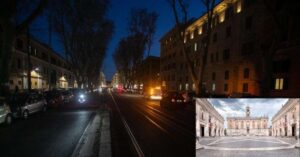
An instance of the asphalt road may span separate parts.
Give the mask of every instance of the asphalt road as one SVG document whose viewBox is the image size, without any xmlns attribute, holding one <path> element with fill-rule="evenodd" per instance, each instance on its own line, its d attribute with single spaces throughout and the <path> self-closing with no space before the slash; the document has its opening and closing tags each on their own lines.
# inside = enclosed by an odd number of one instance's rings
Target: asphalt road
<svg viewBox="0 0 300 157">
<path fill-rule="evenodd" d="M 118 94 L 114 93 L 105 95 L 106 102 L 110 107 L 112 111 L 112 143 L 113 155 L 114 157 L 129 156 L 137 156 L 136 147 L 140 149 L 143 155 L 147 157 L 150 156 L 156 157 L 165 156 L 163 157 L 170 156 L 175 157 L 180 156 L 190 157 L 195 157 L 195 117 L 194 106 L 192 105 L 184 109 L 172 110 L 159 107 L 159 101 L 153 101 L 147 100 L 140 96 L 132 94 Z M 119 110 L 123 118 L 126 122 L 131 133 L 132 133 L 133 137 L 129 136 L 125 128 L 118 110 Z M 137 142 L 135 147 L 132 143 L 132 137 Z"/>
<path fill-rule="evenodd" d="M 94 105 L 87 104 L 84 106 L 75 106 L 71 104 L 59 110 L 49 110 L 45 112 L 38 113 L 31 116 L 27 119 L 18 119 L 13 122 L 10 126 L 0 125 L 0 157 L 14 157 L 18 156 L 31 157 L 67 157 L 71 155 L 77 144 L 82 134 L 88 123 L 95 114 L 97 109 L 97 105 L 93 104 Z"/>
</svg>

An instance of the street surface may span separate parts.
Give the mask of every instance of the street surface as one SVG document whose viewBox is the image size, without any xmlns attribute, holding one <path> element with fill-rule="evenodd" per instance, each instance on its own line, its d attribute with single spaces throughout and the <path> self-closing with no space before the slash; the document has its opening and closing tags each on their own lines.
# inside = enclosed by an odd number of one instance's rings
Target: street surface
<svg viewBox="0 0 300 157">
<path fill-rule="evenodd" d="M 112 147 L 114 156 L 136 156 L 136 149 L 139 149 L 144 156 L 173 156 L 171 157 L 180 156 L 195 156 L 195 117 L 194 106 L 191 105 L 184 109 L 173 110 L 161 108 L 158 101 L 148 100 L 139 95 L 131 94 L 126 94 L 108 93 L 106 96 L 106 103 L 111 107 L 113 120 L 112 121 L 112 139 L 113 145 Z M 128 125 L 133 137 L 129 137 L 126 133 L 126 129 L 121 122 L 118 110 L 119 110 L 122 116 Z M 132 146 L 132 138 L 135 140 L 137 145 Z M 119 130 L 113 130 L 117 128 Z"/>
<path fill-rule="evenodd" d="M 200 139 L 200 144 L 204 146 L 204 149 L 196 149 L 196 157 L 221 157 L 219 156 L 226 157 L 276 157 L 300 157 L 300 149 L 297 149 L 293 146 L 296 144 L 296 140 L 293 138 L 285 138 L 263 137 L 219 137 L 217 138 L 206 138 Z"/>
<path fill-rule="evenodd" d="M 86 104 L 82 106 L 77 106 L 73 104 L 70 104 L 56 110 L 50 110 L 32 115 L 27 119 L 16 119 L 10 126 L 0 125 L 0 157 L 14 157 L 18 156 L 39 157 L 66 157 L 71 156 L 74 150 L 88 123 L 94 116 L 98 107 L 95 103 L 93 105 L 89 104 Z"/>
</svg>

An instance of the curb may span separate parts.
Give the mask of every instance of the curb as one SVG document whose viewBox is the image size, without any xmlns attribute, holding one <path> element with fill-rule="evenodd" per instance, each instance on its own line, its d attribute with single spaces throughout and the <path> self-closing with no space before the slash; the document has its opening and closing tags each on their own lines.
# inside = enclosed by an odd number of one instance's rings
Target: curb
<svg viewBox="0 0 300 157">
<path fill-rule="evenodd" d="M 71 156 L 72 157 L 93 157 L 100 156 L 111 157 L 111 143 L 110 128 L 110 124 L 109 111 L 107 110 L 102 109 L 102 110 L 97 111 L 96 115 L 92 118 L 87 126 L 84 131 Z"/>
</svg>

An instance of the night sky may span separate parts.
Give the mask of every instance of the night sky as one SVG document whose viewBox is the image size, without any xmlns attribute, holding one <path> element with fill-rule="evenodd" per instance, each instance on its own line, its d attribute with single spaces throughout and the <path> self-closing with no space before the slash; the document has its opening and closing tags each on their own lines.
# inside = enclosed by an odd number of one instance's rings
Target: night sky
<svg viewBox="0 0 300 157">
<path fill-rule="evenodd" d="M 110 9 L 108 13 L 108 18 L 114 21 L 115 27 L 115 31 L 107 52 L 107 54 L 102 68 L 106 76 L 107 81 L 111 79 L 116 70 L 112 57 L 112 54 L 117 46 L 119 39 L 128 35 L 127 25 L 129 21 L 127 21 L 129 14 L 131 8 L 146 8 L 150 11 L 156 11 L 159 15 L 157 23 L 157 29 L 153 41 L 153 45 L 151 49 L 151 55 L 160 56 L 160 48 L 159 39 L 174 26 L 175 22 L 171 9 L 168 4 L 166 0 L 111 0 L 111 4 Z M 48 27 L 46 18 L 40 17 L 32 24 L 31 29 L 32 33 L 40 40 L 45 43 L 49 43 L 48 32 Z M 189 17 L 198 17 L 204 13 L 202 5 L 200 0 L 189 0 Z M 58 38 L 54 36 L 52 39 L 52 46 L 55 51 L 63 56 L 63 48 Z"/>
</svg>

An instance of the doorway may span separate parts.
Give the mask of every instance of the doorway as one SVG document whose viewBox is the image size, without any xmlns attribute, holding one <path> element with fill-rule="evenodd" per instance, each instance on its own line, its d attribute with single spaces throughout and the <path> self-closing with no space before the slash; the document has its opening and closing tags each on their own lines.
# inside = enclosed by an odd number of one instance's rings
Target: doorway
<svg viewBox="0 0 300 157">
<path fill-rule="evenodd" d="M 201 134 L 200 137 L 204 137 L 204 126 L 202 125 L 200 125 Z"/>
<path fill-rule="evenodd" d="M 296 125 L 294 123 L 292 126 L 292 136 L 296 136 Z"/>
</svg>

